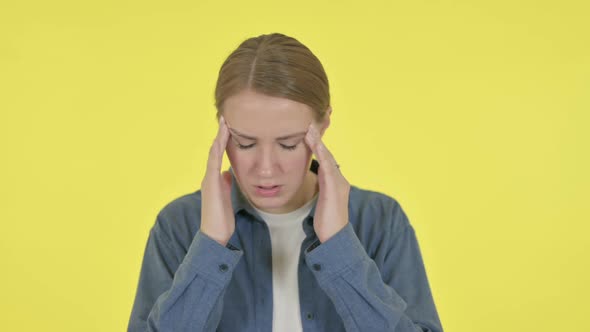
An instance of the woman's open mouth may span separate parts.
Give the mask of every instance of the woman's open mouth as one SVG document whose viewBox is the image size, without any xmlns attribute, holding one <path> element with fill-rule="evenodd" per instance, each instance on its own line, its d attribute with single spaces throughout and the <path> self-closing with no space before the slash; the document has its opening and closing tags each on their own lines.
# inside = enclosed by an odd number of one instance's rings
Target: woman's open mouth
<svg viewBox="0 0 590 332">
<path fill-rule="evenodd" d="M 278 195 L 280 191 L 281 186 L 280 185 L 277 185 L 273 186 L 256 186 L 256 192 L 259 196 L 266 197 L 272 197 Z"/>
</svg>

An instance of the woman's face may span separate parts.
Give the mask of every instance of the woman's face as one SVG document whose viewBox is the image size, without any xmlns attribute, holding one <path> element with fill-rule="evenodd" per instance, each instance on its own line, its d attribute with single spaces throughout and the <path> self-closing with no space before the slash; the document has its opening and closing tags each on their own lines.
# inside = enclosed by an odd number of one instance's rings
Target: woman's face
<svg viewBox="0 0 590 332">
<path fill-rule="evenodd" d="M 313 117 L 312 109 L 304 104 L 284 98 L 274 97 L 254 92 L 250 90 L 245 90 L 227 99 L 223 105 L 223 115 L 230 131 L 230 136 L 226 151 L 241 190 L 258 209 L 271 213 L 287 213 L 300 207 L 315 194 L 315 175 L 309 171 L 312 153 L 304 138 Z M 326 129 L 315 127 L 322 133 Z"/>
</svg>

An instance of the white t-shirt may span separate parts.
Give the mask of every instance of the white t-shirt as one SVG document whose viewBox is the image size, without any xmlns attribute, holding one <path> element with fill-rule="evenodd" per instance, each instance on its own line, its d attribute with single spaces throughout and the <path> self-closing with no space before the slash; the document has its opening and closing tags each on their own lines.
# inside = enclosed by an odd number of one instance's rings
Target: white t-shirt
<svg viewBox="0 0 590 332">
<path fill-rule="evenodd" d="M 273 298 L 273 332 L 302 332 L 299 297 L 298 280 L 298 264 L 301 245 L 306 236 L 303 230 L 302 221 L 309 213 L 318 195 L 317 192 L 314 198 L 297 210 L 284 214 L 271 214 L 254 208 L 268 225 L 270 232 L 272 252 Z"/>
</svg>

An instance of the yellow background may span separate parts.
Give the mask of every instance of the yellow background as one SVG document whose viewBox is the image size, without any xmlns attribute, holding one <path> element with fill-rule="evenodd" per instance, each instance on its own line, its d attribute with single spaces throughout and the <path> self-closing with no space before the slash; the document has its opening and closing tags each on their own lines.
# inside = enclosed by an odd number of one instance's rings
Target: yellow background
<svg viewBox="0 0 590 332">
<path fill-rule="evenodd" d="M 0 248 L 0 326 L 3 331 L 121 331 L 126 330 L 148 233 L 158 211 L 172 199 L 198 189 L 204 173 L 208 149 L 216 130 L 213 93 L 218 70 L 226 56 L 244 39 L 264 33 L 281 32 L 299 39 L 321 59 L 330 79 L 334 113 L 325 140 L 351 184 L 389 194 L 401 202 L 417 232 L 441 320 L 447 332 L 580 331 L 587 327 L 590 270 L 589 211 L 590 7 L 586 1 L 287 1 L 5 1 L 0 2 L 0 193 L 1 215 Z"/>
</svg>

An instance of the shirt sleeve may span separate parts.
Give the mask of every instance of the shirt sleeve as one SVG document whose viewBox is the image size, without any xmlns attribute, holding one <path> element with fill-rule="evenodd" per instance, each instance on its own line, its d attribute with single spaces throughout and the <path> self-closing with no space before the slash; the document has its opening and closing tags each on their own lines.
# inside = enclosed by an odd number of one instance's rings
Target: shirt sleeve
<svg viewBox="0 0 590 332">
<path fill-rule="evenodd" d="M 225 247 L 198 230 L 184 258 L 172 241 L 174 237 L 167 233 L 162 225 L 163 221 L 161 214 L 152 228 L 146 245 L 136 294 L 128 327 L 128 332 L 203 331 L 215 331 L 220 321 L 223 307 L 223 296 L 231 279 L 233 272 L 243 253 L 235 248 Z"/>
<path fill-rule="evenodd" d="M 395 233 L 391 232 L 380 248 L 380 270 L 375 261 L 369 257 L 350 223 L 322 244 L 313 243 L 307 250 L 305 260 L 321 287 L 331 299 L 342 319 L 347 332 L 389 331 L 394 332 L 443 332 L 435 306 L 427 278 L 421 254 L 413 227 L 409 224 L 403 211 L 399 208 L 393 218 L 403 218 L 401 225 Z"/>
</svg>

